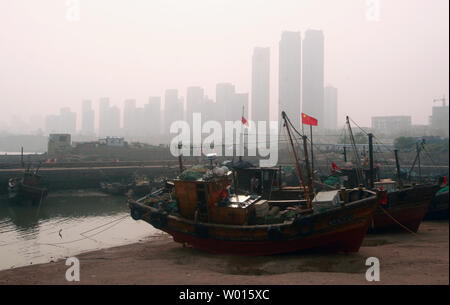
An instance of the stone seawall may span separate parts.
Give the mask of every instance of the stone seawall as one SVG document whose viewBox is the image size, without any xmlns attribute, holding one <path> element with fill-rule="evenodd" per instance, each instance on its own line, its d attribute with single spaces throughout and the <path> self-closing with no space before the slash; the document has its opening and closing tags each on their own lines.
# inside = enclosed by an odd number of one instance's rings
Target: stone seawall
<svg viewBox="0 0 450 305">
<path fill-rule="evenodd" d="M 130 179 L 134 174 L 145 175 L 151 179 L 157 177 L 161 177 L 174 178 L 178 173 L 178 167 L 174 166 L 169 167 L 166 165 L 152 165 L 150 166 L 120 166 L 98 167 L 66 168 L 40 168 L 39 173 L 42 177 L 44 183 L 50 191 L 75 189 L 98 188 L 101 181 L 116 182 Z M 7 183 L 9 178 L 17 177 L 21 177 L 23 173 L 23 169 L 0 169 L 0 194 L 7 193 Z"/>
</svg>

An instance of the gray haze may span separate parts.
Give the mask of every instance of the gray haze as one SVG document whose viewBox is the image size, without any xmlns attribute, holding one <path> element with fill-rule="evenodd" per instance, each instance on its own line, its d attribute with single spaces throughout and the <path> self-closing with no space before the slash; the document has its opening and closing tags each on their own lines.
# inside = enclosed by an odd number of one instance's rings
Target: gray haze
<svg viewBox="0 0 450 305">
<path fill-rule="evenodd" d="M 324 37 L 324 84 L 338 88 L 338 126 L 342 125 L 346 113 L 365 126 L 369 126 L 371 116 L 384 115 L 411 115 L 414 124 L 427 124 L 435 98 L 449 95 L 448 85 L 449 79 L 448 0 L 380 0 L 379 22 L 367 19 L 367 4 L 365 0 L 188 0 L 184 1 L 164 0 L 80 0 L 80 17 L 78 21 L 67 20 L 66 0 L 2 0 L 0 4 L 0 129 L 5 126 L 16 127 L 23 121 L 42 127 L 44 115 L 58 114 L 60 108 L 69 107 L 77 113 L 78 129 L 81 124 L 82 100 L 90 100 L 98 123 L 99 99 L 108 96 L 111 106 L 117 106 L 122 111 L 125 100 L 133 100 L 138 107 L 144 107 L 152 96 L 164 99 L 165 89 L 177 89 L 171 92 L 172 104 L 186 99 L 188 87 L 202 87 L 206 96 L 216 97 L 216 83 L 232 83 L 236 92 L 251 94 L 253 47 L 270 47 L 270 92 L 271 118 L 277 119 L 279 42 L 283 31 L 301 32 L 302 43 L 308 29 L 322 30 Z"/>
</svg>

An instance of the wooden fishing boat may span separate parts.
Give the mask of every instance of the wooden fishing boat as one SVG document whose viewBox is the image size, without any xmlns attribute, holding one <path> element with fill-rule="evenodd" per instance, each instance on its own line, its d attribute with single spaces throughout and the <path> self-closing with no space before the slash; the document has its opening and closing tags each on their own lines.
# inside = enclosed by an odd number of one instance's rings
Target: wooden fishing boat
<svg viewBox="0 0 450 305">
<path fill-rule="evenodd" d="M 433 197 L 437 190 L 438 186 L 431 184 L 423 184 L 419 185 L 415 185 L 399 189 L 397 188 L 387 192 L 387 199 L 385 203 L 380 205 L 375 214 L 371 224 L 370 229 L 375 231 L 379 230 L 398 229 L 405 227 L 411 231 L 417 232 L 430 204 Z"/>
<path fill-rule="evenodd" d="M 305 200 L 266 200 L 257 195 L 248 196 L 236 194 L 235 175 L 230 171 L 225 172 L 225 168 L 211 170 L 203 174 L 199 168 L 189 173 L 184 172 L 167 187 L 141 199 L 128 201 L 132 218 L 137 220 L 142 219 L 157 228 L 170 234 L 176 242 L 190 245 L 198 249 L 213 253 L 225 253 L 251 256 L 293 252 L 310 249 L 325 249 L 331 251 L 354 252 L 358 251 L 377 207 L 384 193 L 378 193 L 361 188 L 352 190 L 342 189 L 331 192 L 319 193 L 313 196 L 312 181 L 309 167 L 307 151 L 305 145 L 305 161 L 308 171 L 309 183 L 307 189 L 304 183 L 299 163 L 289 129 L 292 124 L 283 111 L 282 113 L 294 153 L 298 175 L 304 194 Z M 306 136 L 302 137 L 306 146 Z M 234 194 L 230 191 L 234 184 Z"/>
<path fill-rule="evenodd" d="M 355 176 L 352 181 L 365 185 L 370 189 L 382 189 L 387 191 L 387 196 L 376 212 L 370 227 L 371 231 L 382 231 L 392 229 L 406 229 L 413 232 L 417 232 L 422 221 L 434 195 L 438 189 L 438 185 L 429 183 L 405 185 L 402 181 L 399 161 L 398 156 L 398 151 L 394 149 L 398 181 L 394 181 L 390 179 L 379 179 L 379 169 L 375 172 L 373 153 L 373 134 L 368 133 L 369 147 L 369 168 L 365 169 L 359 164 L 354 170 Z M 352 134 L 349 118 L 347 116 L 347 124 L 354 148 L 354 152 L 356 156 L 357 163 L 360 162 Z M 414 165 L 417 159 L 420 165 L 420 149 L 418 149 L 416 159 Z"/>
<path fill-rule="evenodd" d="M 25 171 L 23 177 L 19 178 L 10 178 L 8 182 L 8 196 L 9 200 L 17 202 L 27 201 L 31 201 L 33 204 L 41 202 L 47 195 L 48 191 L 41 183 L 42 177 L 37 174 L 38 169 L 34 172 L 28 168 Z"/>
<path fill-rule="evenodd" d="M 273 254 L 320 248 L 330 251 L 358 252 L 371 220 L 380 201 L 380 196 L 371 191 L 354 189 L 335 191 L 336 200 L 327 202 L 313 202 L 313 207 L 308 209 L 305 200 L 286 200 L 268 201 L 256 196 L 235 195 L 222 197 L 230 183 L 231 171 L 223 177 L 217 177 L 209 181 L 183 181 L 175 178 L 172 186 L 140 199 L 128 201 L 132 217 L 136 220 L 142 219 L 157 228 L 173 236 L 174 241 L 184 244 L 188 244 L 195 248 L 212 253 L 223 253 L 252 256 Z M 289 216 L 279 218 L 279 222 L 270 221 L 264 212 L 275 207 L 278 209 L 280 214 Z"/>
<path fill-rule="evenodd" d="M 135 176 L 131 188 L 135 197 L 142 197 L 151 192 L 151 184 L 147 176 Z"/>
</svg>

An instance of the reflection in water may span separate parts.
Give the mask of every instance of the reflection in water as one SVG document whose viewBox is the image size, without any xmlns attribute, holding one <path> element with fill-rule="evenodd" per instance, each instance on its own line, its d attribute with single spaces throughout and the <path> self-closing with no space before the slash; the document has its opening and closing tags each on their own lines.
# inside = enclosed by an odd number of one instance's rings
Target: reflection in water
<svg viewBox="0 0 450 305">
<path fill-rule="evenodd" d="M 0 270 L 7 268 L 46 262 L 85 251 L 114 246 L 134 242 L 145 237 L 153 235 L 159 231 L 141 221 L 137 222 L 131 219 L 125 197 L 110 196 L 94 192 L 76 191 L 78 192 L 69 192 L 53 193 L 39 206 L 26 203 L 16 204 L 8 202 L 6 197 L 0 197 Z"/>
</svg>

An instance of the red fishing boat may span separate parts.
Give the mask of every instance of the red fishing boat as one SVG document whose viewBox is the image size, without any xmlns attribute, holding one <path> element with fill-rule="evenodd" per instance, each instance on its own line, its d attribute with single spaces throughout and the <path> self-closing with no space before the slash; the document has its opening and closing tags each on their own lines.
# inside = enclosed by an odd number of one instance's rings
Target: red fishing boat
<svg viewBox="0 0 450 305">
<path fill-rule="evenodd" d="M 305 200 L 266 200 L 257 195 L 240 195 L 231 191 L 234 174 L 226 168 L 214 168 L 206 169 L 196 168 L 188 172 L 184 172 L 176 179 L 158 191 L 138 200 L 128 199 L 132 219 L 146 221 L 154 227 L 170 234 L 176 242 L 190 245 L 195 248 L 212 253 L 224 253 L 251 256 L 293 252 L 310 249 L 325 249 L 329 251 L 356 252 L 358 251 L 377 207 L 384 193 L 366 190 L 362 188 L 337 190 L 319 193 L 313 198 L 302 181 Z M 302 177 L 297 157 L 294 151 L 299 177 Z M 286 126 L 290 123 L 285 117 Z M 286 128 L 291 138 L 289 127 Z"/>
</svg>

